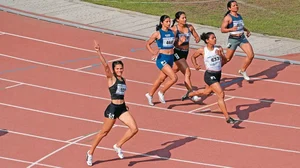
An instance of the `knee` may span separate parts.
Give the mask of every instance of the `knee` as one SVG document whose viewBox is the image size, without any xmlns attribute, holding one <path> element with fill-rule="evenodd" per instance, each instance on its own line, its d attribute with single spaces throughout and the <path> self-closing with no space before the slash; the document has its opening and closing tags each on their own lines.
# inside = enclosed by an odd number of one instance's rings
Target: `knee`
<svg viewBox="0 0 300 168">
<path fill-rule="evenodd" d="M 224 99 L 225 96 L 224 91 L 221 91 L 221 92 L 217 94 L 218 98 L 220 99 Z"/>
<path fill-rule="evenodd" d="M 254 53 L 252 52 L 247 55 L 250 60 L 251 58 L 251 61 L 254 57 Z"/>
<path fill-rule="evenodd" d="M 178 80 L 178 78 L 176 74 L 174 76 L 170 77 L 170 80 L 173 82 L 171 83 L 176 83 Z"/>
<path fill-rule="evenodd" d="M 173 66 L 173 68 L 172 68 L 174 73 L 177 73 L 179 70 L 177 66 Z"/>
<path fill-rule="evenodd" d="M 132 134 L 134 135 L 138 133 L 139 129 L 136 127 L 130 129 Z"/>
</svg>

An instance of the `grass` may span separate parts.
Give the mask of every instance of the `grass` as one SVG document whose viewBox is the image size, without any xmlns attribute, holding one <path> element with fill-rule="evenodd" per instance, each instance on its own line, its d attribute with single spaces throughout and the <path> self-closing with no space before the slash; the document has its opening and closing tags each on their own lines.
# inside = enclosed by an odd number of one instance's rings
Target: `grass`
<svg viewBox="0 0 300 168">
<path fill-rule="evenodd" d="M 243 16 L 246 27 L 252 32 L 268 35 L 292 38 L 295 39 L 300 39 L 300 0 L 237 0 L 240 8 L 239 13 Z M 224 15 L 227 10 L 226 5 L 228 1 L 226 0 L 153 0 L 82 0 L 84 1 L 96 4 L 107 6 L 154 15 L 161 16 L 162 14 L 166 14 L 174 18 L 175 13 L 180 10 L 186 12 L 188 20 L 188 22 L 217 27 L 220 27 Z M 194 3 L 187 3 L 192 1 Z M 180 3 L 185 1 L 186 3 Z"/>
</svg>

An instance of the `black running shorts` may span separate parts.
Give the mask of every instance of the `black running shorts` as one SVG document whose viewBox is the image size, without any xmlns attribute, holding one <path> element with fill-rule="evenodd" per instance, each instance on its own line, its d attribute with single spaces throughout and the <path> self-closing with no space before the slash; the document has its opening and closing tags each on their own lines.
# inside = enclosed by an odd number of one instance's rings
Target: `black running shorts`
<svg viewBox="0 0 300 168">
<path fill-rule="evenodd" d="M 182 59 L 187 59 L 189 51 L 187 50 L 183 50 L 176 48 L 174 48 L 174 62 L 179 60 Z"/>
<path fill-rule="evenodd" d="M 106 118 L 115 119 L 120 117 L 120 115 L 127 111 L 127 109 L 125 103 L 121 104 L 116 104 L 110 103 L 106 109 L 104 113 L 104 115 Z"/>
<path fill-rule="evenodd" d="M 212 71 L 206 70 L 204 75 L 204 79 L 205 83 L 209 86 L 213 84 L 213 83 L 220 82 L 221 76 L 221 71 Z"/>
</svg>

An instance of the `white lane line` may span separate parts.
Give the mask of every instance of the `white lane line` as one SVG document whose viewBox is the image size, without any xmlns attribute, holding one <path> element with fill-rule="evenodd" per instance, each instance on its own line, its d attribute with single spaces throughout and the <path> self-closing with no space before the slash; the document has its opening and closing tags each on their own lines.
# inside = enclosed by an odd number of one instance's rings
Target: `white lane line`
<svg viewBox="0 0 300 168">
<path fill-rule="evenodd" d="M 67 140 L 67 142 L 71 142 L 83 137 L 84 136 L 80 136 L 78 137 L 77 137 Z"/>
<path fill-rule="evenodd" d="M 109 101 L 111 101 L 111 99 L 98 96 L 89 95 L 80 93 L 63 90 L 47 87 L 31 84 L 22 82 L 23 84 L 29 86 L 43 89 L 48 90 L 64 93 L 74 95 L 91 98 Z M 181 113 L 188 114 L 203 116 L 223 119 L 223 117 L 219 116 L 206 114 L 194 113 L 188 113 L 185 111 L 181 110 L 169 109 L 155 106 L 151 106 L 143 104 L 135 103 L 126 101 L 127 104 L 135 105 L 136 106 L 149 108 L 162 110 L 164 111 L 168 111 Z M 277 124 L 262 122 L 247 120 L 242 121 L 245 122 L 257 124 L 272 126 L 286 128 L 296 129 L 300 130 L 300 127 L 298 127 L 286 125 Z M 21 82 L 7 79 L 1 78 L 0 79 L 1 80 L 8 81 L 10 82 L 21 83 Z M 258 101 L 260 100 L 258 99 L 256 100 Z M 257 99 L 253 99 L 255 100 Z M 236 96 L 235 97 L 236 99 Z"/>
<path fill-rule="evenodd" d="M 23 85 L 23 83 L 19 83 L 17 84 L 5 87 L 5 89 L 9 89 L 12 88 Z"/>
<path fill-rule="evenodd" d="M 112 62 L 124 59 L 126 59 L 126 57 L 121 57 L 119 58 L 110 60 L 107 62 Z"/>
<path fill-rule="evenodd" d="M 211 104 L 195 109 L 190 111 L 187 113 L 192 113 L 203 109 L 207 108 L 211 106 L 217 105 L 219 103 L 217 102 Z M 236 98 L 234 97 L 230 97 L 226 99 L 224 99 L 225 102 L 229 100 Z"/>
<path fill-rule="evenodd" d="M 77 47 L 63 44 L 39 39 L 26 36 L 24 36 L 16 34 L 5 32 L 1 32 L 4 33 L 7 35 L 8 35 L 12 36 L 26 39 L 36 41 L 45 43 L 59 46 L 68 48 L 72 48 L 72 49 L 84 51 L 96 53 L 96 51 L 82 48 Z M 278 83 L 283 84 L 300 86 L 300 83 L 289 82 L 276 80 L 259 78 L 251 78 L 253 79 L 263 81 Z M 110 56 L 121 57 L 125 57 L 126 59 L 133 60 L 141 62 L 143 62 L 155 64 L 155 62 L 146 60 L 139 59 L 133 58 L 126 56 L 119 55 L 115 54 L 102 52 L 102 54 L 108 55 Z M 223 72 L 222 75 L 225 75 L 233 77 L 242 77 L 239 75 L 237 75 L 226 73 Z M 200 72 L 205 72 L 204 70 L 200 70 Z M 191 70 L 196 70 L 193 68 L 191 68 Z"/>
<path fill-rule="evenodd" d="M 65 141 L 65 143 L 69 143 L 68 144 L 54 151 L 38 160 L 27 167 L 28 168 L 30 168 L 36 165 L 40 162 L 55 154 L 64 149 L 72 145 L 73 145 L 78 142 L 93 135 L 97 133 L 96 131 L 96 133 L 92 133 L 88 135 L 82 137 L 75 141 L 70 143 L 71 142 Z"/>
<path fill-rule="evenodd" d="M 196 139 L 213 142 L 229 144 L 241 146 L 248 147 L 263 149 L 278 151 L 286 152 L 291 153 L 295 153 L 300 154 L 300 151 L 286 149 L 270 147 L 265 146 L 255 145 L 243 143 L 236 142 L 223 140 L 215 139 L 211 138 L 201 137 L 197 136 Z M 4 103 L 0 103 L 0 105 L 11 107 L 28 111 L 30 111 L 45 114 L 55 116 L 83 121 L 87 121 L 87 122 L 103 124 L 103 122 L 83 118 L 59 114 L 51 112 L 29 108 L 13 105 Z M 191 137 L 193 136 L 184 134 L 169 132 L 156 130 L 144 128 L 139 128 L 140 131 L 144 131 L 149 132 L 156 133 L 160 134 L 177 136 L 182 137 Z M 128 127 L 124 125 L 119 125 L 115 124 L 115 126 L 117 126 L 121 128 L 125 128 L 127 129 Z M 4 131 L 8 132 L 7 130 Z M 221 118 L 224 119 L 224 117 Z"/>
<path fill-rule="evenodd" d="M 85 69 L 91 68 L 92 67 L 100 65 L 98 64 L 94 64 L 90 65 L 82 67 L 75 69 L 78 71 Z"/>
<path fill-rule="evenodd" d="M 77 70 L 69 68 L 59 66 L 50 64 L 44 63 L 39 62 L 26 59 L 16 57 L 4 54 L 0 54 L 0 56 L 6 57 L 10 58 L 24 61 L 33 63 L 50 67 L 52 67 L 65 70 L 81 73 L 86 74 L 97 76 L 106 77 L 105 75 L 101 74 L 99 74 L 91 72 Z M 228 96 L 237 98 L 242 99 L 248 100 L 259 101 L 267 102 L 269 101 L 263 100 L 262 100 L 254 98 L 244 97 L 240 96 L 226 95 Z M 291 106 L 300 107 L 300 104 L 295 104 L 283 102 L 275 101 L 271 103 L 286 105 Z M 134 80 L 127 79 L 125 80 L 131 82 L 136 83 L 143 84 L 151 86 L 154 84 L 150 83 Z M 186 89 L 185 88 L 171 87 L 171 89 L 181 90 L 186 91 Z M 4 79 L 3 80 L 5 79 L 1 78 L 0 79 Z M 21 83 L 20 81 L 19 83 Z M 163 85 L 162 86 L 163 88 Z"/>
<path fill-rule="evenodd" d="M 123 153 L 126 153 L 134 155 L 141 155 L 146 157 L 157 158 L 168 160 L 169 160 L 186 163 L 201 165 L 209 166 L 213 167 L 224 168 L 229 168 L 231 167 L 220 165 L 212 164 L 201 162 L 192 161 L 180 159 L 172 158 L 161 157 L 157 156 L 149 155 L 141 153 L 134 152 L 128 151 L 123 151 Z M 57 139 L 45 137 L 20 132 L 8 130 L 4 130 L 7 131 L 10 133 L 24 136 L 36 138 L 50 141 L 64 143 L 70 144 L 70 142 L 65 141 Z M 103 147 L 97 146 L 98 149 L 108 150 L 110 151 L 114 151 L 114 149 L 110 148 Z M 72 144 L 77 145 L 88 147 L 90 147 L 90 145 L 88 145 L 76 142 Z M 1 128 L 0 130 L 1 132 Z"/>
<path fill-rule="evenodd" d="M 0 159 L 12 161 L 17 162 L 29 164 L 32 164 L 34 162 L 31 162 L 23 160 L 11 158 L 0 156 Z M 62 168 L 60 167 L 54 166 L 45 164 L 37 164 L 37 165 L 51 168 Z"/>
<path fill-rule="evenodd" d="M 77 71 L 86 69 L 101 65 L 102 64 L 94 64 L 90 65 L 79 68 L 76 69 Z M 119 60 L 125 59 L 125 57 L 120 57 L 122 58 L 119 58 L 107 61 L 107 62 L 111 62 Z"/>
</svg>

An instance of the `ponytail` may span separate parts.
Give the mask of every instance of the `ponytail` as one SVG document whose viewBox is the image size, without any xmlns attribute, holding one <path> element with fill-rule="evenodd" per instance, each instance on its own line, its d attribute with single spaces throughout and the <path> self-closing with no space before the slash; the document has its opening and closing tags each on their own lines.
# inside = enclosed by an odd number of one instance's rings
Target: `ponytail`
<svg viewBox="0 0 300 168">
<path fill-rule="evenodd" d="M 171 26 L 172 27 L 173 27 L 176 21 L 176 19 L 177 18 L 173 19 L 172 23 L 173 22 Z"/>
<path fill-rule="evenodd" d="M 162 24 L 160 23 L 156 25 L 156 31 L 160 30 L 162 28 Z"/>
<path fill-rule="evenodd" d="M 225 13 L 224 17 L 226 17 L 230 12 L 230 10 L 229 10 Z"/>
</svg>

